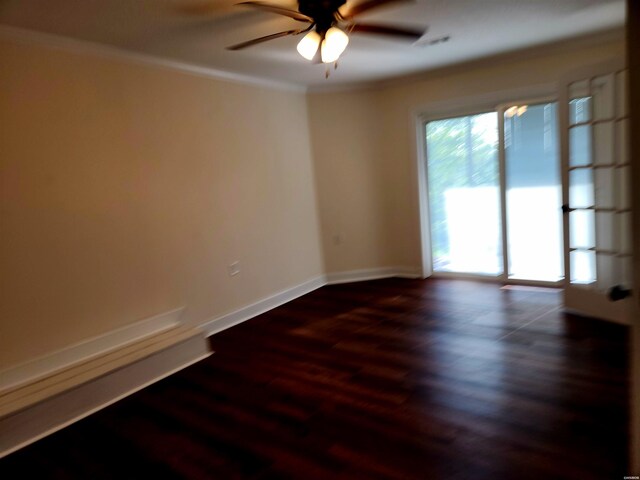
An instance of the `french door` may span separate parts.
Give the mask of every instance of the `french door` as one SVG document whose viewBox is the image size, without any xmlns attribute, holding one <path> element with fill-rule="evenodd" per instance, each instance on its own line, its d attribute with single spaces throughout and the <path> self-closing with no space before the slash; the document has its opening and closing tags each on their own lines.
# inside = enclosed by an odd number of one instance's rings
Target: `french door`
<svg viewBox="0 0 640 480">
<path fill-rule="evenodd" d="M 628 323 L 631 310 L 632 266 L 630 158 L 628 148 L 629 123 L 627 101 L 627 74 L 622 65 L 606 64 L 569 75 L 561 82 L 558 100 L 517 101 L 471 115 L 428 120 L 423 123 L 426 142 L 426 177 L 432 272 L 443 275 L 486 277 L 516 283 L 535 283 L 563 286 L 565 307 L 585 315 Z"/>
<path fill-rule="evenodd" d="M 631 206 L 630 161 L 628 147 L 629 123 L 627 101 L 627 73 L 621 65 L 606 64 L 567 77 L 563 83 L 560 97 L 563 138 L 563 162 L 564 178 L 563 201 L 565 237 L 565 261 L 568 266 L 564 292 L 566 308 L 587 315 L 627 323 L 630 311 L 630 301 L 624 298 L 630 294 L 632 284 L 631 271 Z"/>
<path fill-rule="evenodd" d="M 492 111 L 458 117 L 433 120 L 425 122 L 426 150 L 433 271 L 442 274 L 485 276 L 516 282 L 558 284 L 564 276 L 562 241 L 562 222 L 560 206 L 562 198 L 559 136 L 557 103 L 550 100 L 503 105 Z"/>
</svg>

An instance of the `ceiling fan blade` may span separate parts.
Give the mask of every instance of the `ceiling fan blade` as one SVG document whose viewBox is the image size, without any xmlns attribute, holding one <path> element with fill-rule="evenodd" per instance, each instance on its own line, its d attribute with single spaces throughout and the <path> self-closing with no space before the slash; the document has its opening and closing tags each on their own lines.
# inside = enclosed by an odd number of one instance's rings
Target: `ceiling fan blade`
<svg viewBox="0 0 640 480">
<path fill-rule="evenodd" d="M 238 50 L 246 48 L 260 43 L 279 38 L 291 35 L 295 35 L 302 32 L 299 30 L 289 30 L 257 38 L 244 42 L 231 46 L 227 47 L 228 50 Z"/>
<path fill-rule="evenodd" d="M 312 18 L 297 11 L 286 8 L 281 7 L 267 3 L 258 1 L 247 1 L 235 4 L 238 5 L 249 6 L 273 13 L 286 16 L 295 20 L 309 23 L 314 22 Z"/>
<path fill-rule="evenodd" d="M 345 19 L 350 19 L 364 12 L 393 3 L 406 2 L 412 2 L 415 0 L 365 0 L 365 1 L 355 5 L 351 6 L 347 6 L 340 12 L 341 16 Z"/>
<path fill-rule="evenodd" d="M 427 29 L 421 30 L 395 27 L 373 24 L 353 24 L 350 29 L 351 32 L 377 34 L 400 37 L 404 38 L 408 40 L 417 41 L 426 33 Z"/>
</svg>

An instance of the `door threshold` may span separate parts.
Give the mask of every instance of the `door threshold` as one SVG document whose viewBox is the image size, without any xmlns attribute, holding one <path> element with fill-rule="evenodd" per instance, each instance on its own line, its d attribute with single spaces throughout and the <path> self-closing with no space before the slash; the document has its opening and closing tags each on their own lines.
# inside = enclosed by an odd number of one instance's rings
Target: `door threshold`
<svg viewBox="0 0 640 480">
<path fill-rule="evenodd" d="M 501 287 L 501 290 L 530 291 L 529 292 L 554 293 L 560 292 L 561 287 L 557 286 L 536 286 L 530 285 L 512 284 L 508 284 Z"/>
</svg>

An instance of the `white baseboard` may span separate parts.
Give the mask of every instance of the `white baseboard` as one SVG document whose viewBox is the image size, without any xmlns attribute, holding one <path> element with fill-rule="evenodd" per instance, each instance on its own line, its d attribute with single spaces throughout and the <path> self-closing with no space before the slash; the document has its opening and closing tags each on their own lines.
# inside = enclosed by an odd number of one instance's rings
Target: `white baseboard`
<svg viewBox="0 0 640 480">
<path fill-rule="evenodd" d="M 198 326 L 208 335 L 212 335 L 248 320 L 304 295 L 325 285 L 363 281 L 394 277 L 415 279 L 421 277 L 420 269 L 411 267 L 385 267 L 381 268 L 369 269 L 339 272 L 319 276 L 311 279 L 299 285 L 286 289 L 240 309 L 209 320 Z"/>
<path fill-rule="evenodd" d="M 175 327 L 178 323 L 185 307 L 181 307 L 134 323 L 93 338 L 86 340 L 27 362 L 0 371 L 0 392 L 36 381 L 76 363 L 82 362 Z M 212 335 L 257 316 L 325 285 L 369 280 L 392 277 L 419 278 L 420 274 L 417 268 L 403 267 L 386 267 L 380 268 L 338 272 L 315 277 L 303 283 L 279 292 L 240 309 L 209 320 L 200 325 L 207 335 Z"/>
<path fill-rule="evenodd" d="M 201 333 L 180 337 L 176 342 L 125 365 L 54 395 L 25 408 L 17 410 L 0 418 L 0 429 L 3 433 L 0 437 L 0 458 L 61 429 L 141 389 L 211 355 L 205 336 Z M 148 341 L 141 342 L 149 348 Z"/>
<path fill-rule="evenodd" d="M 380 267 L 382 268 L 365 269 L 337 272 L 327 274 L 327 284 L 337 284 L 363 281 L 394 277 L 403 278 L 413 278 L 411 279 L 421 278 L 421 273 L 418 268 L 408 267 Z"/>
<path fill-rule="evenodd" d="M 175 327 L 179 322 L 184 306 L 125 326 L 96 337 L 91 338 L 24 363 L 0 371 L 0 393 L 5 390 L 36 381 L 41 378 L 48 376 L 71 365 L 102 355 L 108 352 Z"/>
<path fill-rule="evenodd" d="M 327 284 L 325 275 L 321 275 L 296 286 L 281 291 L 271 296 L 267 297 L 240 309 L 209 320 L 198 326 L 209 336 L 248 320 L 284 304 L 321 287 Z"/>
<path fill-rule="evenodd" d="M 5 400 L 5 411 L 8 396 L 20 397 L 25 392 L 25 406 L 11 409 L 0 418 L 0 430 L 9 434 L 0 436 L 0 458 L 16 450 L 65 427 L 127 396 L 206 357 L 211 354 L 204 335 L 209 336 L 248 320 L 328 284 L 360 281 L 391 277 L 420 278 L 419 270 L 411 268 L 391 267 L 343 272 L 318 276 L 291 288 L 286 289 L 240 309 L 212 319 L 199 326 L 200 334 L 186 334 L 187 338 L 177 338 L 175 343 L 165 339 L 187 328 L 178 326 L 183 308 L 178 309 L 147 319 L 17 366 L 0 373 L 0 400 Z M 56 384 L 55 376 L 62 378 L 59 382 L 71 381 L 69 388 L 59 388 Z M 108 361 L 122 363 L 118 368 L 108 369 Z M 45 388 L 53 388 L 54 392 L 49 396 L 42 394 Z M 143 348 L 158 349 L 149 354 L 140 353 Z M 28 395 L 42 396 L 28 404 Z M 155 339 L 163 337 L 167 343 L 161 344 Z M 78 381 L 81 375 L 87 376 L 88 380 Z"/>
</svg>

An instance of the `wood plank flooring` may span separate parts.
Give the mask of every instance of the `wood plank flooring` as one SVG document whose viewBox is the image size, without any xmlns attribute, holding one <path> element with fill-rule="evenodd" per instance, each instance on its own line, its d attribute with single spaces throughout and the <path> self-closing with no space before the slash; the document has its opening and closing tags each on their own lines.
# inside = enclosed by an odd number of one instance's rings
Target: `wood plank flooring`
<svg viewBox="0 0 640 480">
<path fill-rule="evenodd" d="M 214 356 L 0 461 L 2 479 L 360 479 L 620 479 L 627 473 L 628 403 L 627 327 L 562 314 L 559 291 L 502 289 L 498 285 L 460 281 L 391 279 L 325 287 L 211 338 Z"/>
</svg>

